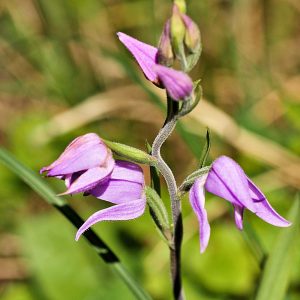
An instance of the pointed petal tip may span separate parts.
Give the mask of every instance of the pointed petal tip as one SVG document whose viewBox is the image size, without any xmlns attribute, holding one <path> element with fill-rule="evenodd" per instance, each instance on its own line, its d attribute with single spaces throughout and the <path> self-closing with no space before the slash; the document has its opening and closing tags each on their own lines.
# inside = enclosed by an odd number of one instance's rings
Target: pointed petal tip
<svg viewBox="0 0 300 300">
<path fill-rule="evenodd" d="M 291 227 L 289 226 L 293 225 L 293 223 L 289 221 L 286 220 L 286 223 L 282 226 L 280 227 Z"/>
<path fill-rule="evenodd" d="M 44 167 L 39 170 L 39 174 L 43 174 L 47 169 L 47 167 Z"/>
<path fill-rule="evenodd" d="M 278 217 L 276 220 L 272 219 L 272 220 L 263 219 L 259 214 L 258 212 L 256 215 L 261 218 L 265 221 L 274 226 L 279 227 L 288 227 L 292 225 L 292 222 L 289 221 L 281 217 L 280 220 Z"/>
<path fill-rule="evenodd" d="M 79 229 L 76 234 L 75 239 L 76 242 L 78 242 L 78 241 L 81 236 L 83 232 L 79 231 L 81 230 Z"/>
<path fill-rule="evenodd" d="M 207 245 L 203 246 L 200 246 L 200 254 L 203 254 L 205 251 L 207 247 Z"/>
<path fill-rule="evenodd" d="M 62 196 L 71 195 L 72 197 L 72 193 L 70 192 L 69 191 L 69 190 L 66 191 L 55 195 L 58 196 Z"/>
<path fill-rule="evenodd" d="M 129 51 L 133 56 L 139 65 L 145 76 L 150 82 L 157 83 L 157 77 L 156 72 L 152 69 L 156 62 L 157 48 L 150 45 L 142 42 L 122 32 L 118 32 L 117 35 L 119 39 L 123 44 Z"/>
<path fill-rule="evenodd" d="M 121 40 L 122 38 L 122 36 L 127 36 L 125 34 L 121 32 L 117 32 L 116 34 L 119 39 Z"/>
<path fill-rule="evenodd" d="M 55 195 L 57 196 L 63 196 L 68 194 L 65 192 L 61 193 Z"/>
<path fill-rule="evenodd" d="M 243 231 L 243 225 L 238 226 L 240 225 L 238 225 L 236 226 L 239 231 Z"/>
</svg>

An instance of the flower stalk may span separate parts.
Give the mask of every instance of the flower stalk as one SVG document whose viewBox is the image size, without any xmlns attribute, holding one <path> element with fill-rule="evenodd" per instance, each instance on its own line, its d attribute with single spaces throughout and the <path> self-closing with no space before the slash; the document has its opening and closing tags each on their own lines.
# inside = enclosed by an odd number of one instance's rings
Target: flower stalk
<svg viewBox="0 0 300 300">
<path fill-rule="evenodd" d="M 180 198 L 177 193 L 177 184 L 174 175 L 170 168 L 161 156 L 161 148 L 166 140 L 172 133 L 176 125 L 178 118 L 177 114 L 178 112 L 178 103 L 174 101 L 169 97 L 168 98 L 167 115 L 165 123 L 159 132 L 152 145 L 152 154 L 157 160 L 157 168 L 165 179 L 170 197 L 171 203 L 173 230 L 172 242 L 170 248 L 170 256 L 171 272 L 173 288 L 173 295 L 175 300 L 183 300 L 184 298 L 181 276 L 181 264 L 180 260 L 181 256 L 181 247 L 183 235 L 183 229 Z"/>
</svg>

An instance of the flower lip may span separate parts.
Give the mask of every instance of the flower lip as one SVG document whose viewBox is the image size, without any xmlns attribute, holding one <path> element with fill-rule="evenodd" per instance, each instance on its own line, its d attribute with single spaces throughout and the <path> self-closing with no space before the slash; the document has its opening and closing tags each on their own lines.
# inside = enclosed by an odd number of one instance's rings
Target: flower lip
<svg viewBox="0 0 300 300">
<path fill-rule="evenodd" d="M 144 194 L 140 199 L 130 201 L 115 205 L 105 209 L 103 209 L 91 215 L 79 229 L 76 234 L 75 240 L 77 241 L 83 233 L 93 225 L 99 222 L 106 221 L 112 221 L 129 220 L 134 219 L 140 217 L 144 213 L 146 206 L 146 198 Z"/>
<path fill-rule="evenodd" d="M 146 205 L 146 199 L 144 191 L 144 176 L 141 168 L 136 164 L 126 161 L 119 161 L 117 160 L 113 170 L 108 180 L 97 185 L 94 189 L 90 190 L 90 194 L 98 198 L 116 204 L 108 208 L 103 209 L 95 213 L 87 219 L 85 223 L 80 227 L 76 235 L 76 240 L 78 240 L 82 233 L 96 223 L 104 221 L 129 220 L 137 218 L 144 213 Z"/>
</svg>

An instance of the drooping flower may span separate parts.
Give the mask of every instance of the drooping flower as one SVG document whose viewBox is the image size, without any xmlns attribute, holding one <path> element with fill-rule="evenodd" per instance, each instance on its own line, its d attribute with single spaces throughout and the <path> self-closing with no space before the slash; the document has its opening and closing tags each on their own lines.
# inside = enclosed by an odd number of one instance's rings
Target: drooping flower
<svg viewBox="0 0 300 300">
<path fill-rule="evenodd" d="M 82 226 L 78 231 L 76 235 L 76 240 L 78 240 L 81 234 L 95 223 L 103 221 L 114 220 L 129 220 L 141 216 L 144 212 L 146 204 L 146 198 L 144 192 L 144 176 L 141 168 L 136 164 L 126 161 L 118 160 L 114 160 L 111 152 L 97 135 L 93 133 L 90 133 L 79 137 L 69 144 L 65 150 L 57 160 L 50 165 L 41 169 L 41 173 L 45 171 L 47 176 L 54 177 L 64 180 L 68 191 L 62 194 L 73 194 L 83 192 L 86 194 L 90 194 L 102 200 L 115 204 L 108 208 L 99 211 L 93 214 Z"/>
<path fill-rule="evenodd" d="M 272 207 L 267 200 L 265 196 L 261 191 L 247 176 L 239 165 L 233 160 L 226 156 L 222 156 L 214 161 L 208 174 L 205 175 L 196 180 L 190 191 L 190 202 L 195 213 L 199 221 L 200 241 L 200 250 L 202 254 L 207 247 L 210 235 L 210 227 L 208 222 L 206 210 L 204 206 L 205 200 L 205 190 L 222 198 L 230 202 L 234 208 L 235 222 L 238 229 L 242 230 L 243 226 L 243 213 L 245 209 L 247 209 L 254 213 L 264 221 L 278 227 L 286 227 L 291 225 L 291 223 L 279 215 Z"/>
<path fill-rule="evenodd" d="M 56 177 L 65 180 L 68 190 L 63 194 L 70 194 L 88 191 L 98 184 L 98 183 L 106 178 L 113 170 L 115 162 L 110 151 L 99 137 L 94 133 L 90 133 L 78 137 L 67 146 L 67 147 L 57 160 L 50 165 L 41 169 L 41 173 L 46 172 L 46 176 L 51 177 Z"/>
<path fill-rule="evenodd" d="M 184 100 L 188 98 L 192 95 L 193 87 L 192 81 L 188 75 L 183 72 L 175 70 L 171 68 L 161 66 L 157 62 L 158 49 L 152 46 L 139 41 L 123 33 L 120 32 L 117 34 L 120 40 L 132 54 L 138 63 L 147 79 L 157 85 L 166 89 L 168 93 L 173 100 Z M 172 92 L 176 89 L 176 93 Z"/>
</svg>

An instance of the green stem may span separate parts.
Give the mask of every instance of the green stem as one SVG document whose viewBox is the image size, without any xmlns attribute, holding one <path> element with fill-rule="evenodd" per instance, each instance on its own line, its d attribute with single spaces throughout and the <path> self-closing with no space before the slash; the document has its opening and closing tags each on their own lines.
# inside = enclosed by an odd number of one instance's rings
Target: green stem
<svg viewBox="0 0 300 300">
<path fill-rule="evenodd" d="M 163 144 L 173 131 L 177 122 L 178 104 L 168 97 L 168 108 L 166 120 L 154 141 L 152 147 L 152 154 L 157 160 L 157 167 L 164 178 L 166 182 L 170 196 L 173 226 L 173 235 L 172 246 L 170 250 L 171 272 L 173 288 L 173 295 L 175 300 L 183 300 L 184 296 L 181 278 L 181 247 L 183 235 L 183 228 L 181 210 L 181 203 L 177 193 L 177 186 L 175 178 L 170 168 L 163 159 L 160 152 Z"/>
</svg>

